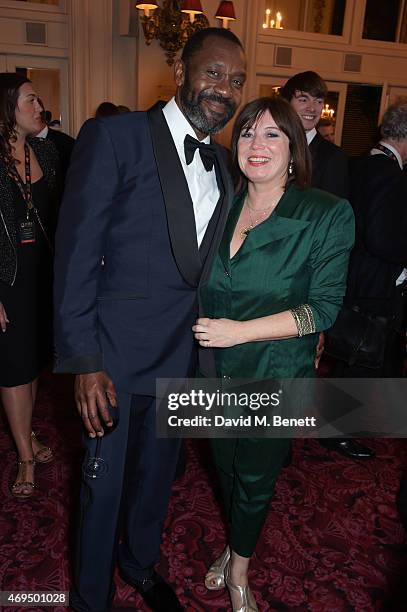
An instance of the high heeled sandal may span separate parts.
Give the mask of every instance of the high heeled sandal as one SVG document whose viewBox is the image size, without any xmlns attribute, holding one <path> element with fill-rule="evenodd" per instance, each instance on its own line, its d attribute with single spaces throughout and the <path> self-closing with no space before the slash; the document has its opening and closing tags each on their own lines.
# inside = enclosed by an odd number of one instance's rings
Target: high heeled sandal
<svg viewBox="0 0 407 612">
<path fill-rule="evenodd" d="M 40 442 L 36 436 L 36 435 L 32 430 L 31 435 L 32 444 L 34 442 L 37 446 L 39 450 L 34 454 L 34 458 L 36 463 L 44 464 L 53 461 L 54 458 L 52 449 L 46 446 Z"/>
<path fill-rule="evenodd" d="M 16 482 L 12 485 L 11 490 L 12 495 L 17 498 L 22 499 L 27 499 L 33 495 L 35 487 L 34 479 L 31 481 L 26 480 L 27 476 L 27 467 L 32 465 L 34 468 L 36 463 L 34 459 L 28 460 L 19 460 L 18 463 L 19 469 Z M 20 469 L 21 467 L 21 480 L 19 480 Z"/>
<path fill-rule="evenodd" d="M 230 549 L 227 545 L 222 554 L 209 568 L 207 573 L 205 577 L 205 585 L 208 590 L 219 590 L 225 587 L 225 569 L 229 561 L 230 557 Z"/>
<path fill-rule="evenodd" d="M 253 595 L 249 586 L 248 585 L 243 587 L 232 583 L 230 577 L 230 561 L 227 565 L 225 572 L 225 583 L 229 591 L 229 595 L 231 600 L 233 612 L 258 612 L 258 608 Z M 233 607 L 233 601 L 231 596 L 232 592 L 239 594 L 240 602 L 240 607 Z"/>
</svg>

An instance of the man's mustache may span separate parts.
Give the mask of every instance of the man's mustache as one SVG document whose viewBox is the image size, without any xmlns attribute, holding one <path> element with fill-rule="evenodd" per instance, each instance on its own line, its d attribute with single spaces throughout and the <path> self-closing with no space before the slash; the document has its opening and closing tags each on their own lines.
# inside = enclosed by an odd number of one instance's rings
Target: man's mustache
<svg viewBox="0 0 407 612">
<path fill-rule="evenodd" d="M 235 106 L 230 99 L 222 97 L 221 95 L 213 93 L 201 92 L 198 95 L 197 102 L 199 103 L 203 101 L 203 100 L 207 100 L 222 104 L 230 111 L 235 111 Z"/>
</svg>

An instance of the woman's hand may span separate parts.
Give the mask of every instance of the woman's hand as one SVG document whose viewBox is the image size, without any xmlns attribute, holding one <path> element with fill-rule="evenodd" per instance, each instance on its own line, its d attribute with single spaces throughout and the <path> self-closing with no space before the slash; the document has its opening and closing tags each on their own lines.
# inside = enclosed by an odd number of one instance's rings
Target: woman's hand
<svg viewBox="0 0 407 612">
<path fill-rule="evenodd" d="M 2 331 L 2 332 L 6 332 L 6 327 L 9 322 L 5 309 L 2 303 L 0 301 L 0 327 Z"/>
<path fill-rule="evenodd" d="M 231 347 L 245 342 L 242 332 L 242 327 L 245 322 L 236 321 L 224 318 L 218 319 L 200 318 L 192 328 L 195 337 L 199 342 L 202 347 L 215 348 L 222 348 Z"/>
</svg>

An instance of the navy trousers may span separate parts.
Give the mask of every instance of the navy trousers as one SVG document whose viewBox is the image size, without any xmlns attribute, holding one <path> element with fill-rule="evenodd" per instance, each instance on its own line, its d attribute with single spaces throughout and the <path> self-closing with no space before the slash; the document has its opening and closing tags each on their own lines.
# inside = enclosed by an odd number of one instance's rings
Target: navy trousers
<svg viewBox="0 0 407 612">
<path fill-rule="evenodd" d="M 100 456 L 108 463 L 108 472 L 100 479 L 83 478 L 76 538 L 76 547 L 74 561 L 74 583 L 70 599 L 72 608 L 78 612 L 109 612 L 114 594 L 113 575 L 117 562 L 122 576 L 129 584 L 147 577 L 159 559 L 162 527 L 165 519 L 181 441 L 174 439 L 157 439 L 155 433 L 155 398 L 118 393 L 119 423 L 115 431 L 102 440 Z M 96 440 L 85 439 L 87 450 L 84 462 L 95 454 Z"/>
</svg>

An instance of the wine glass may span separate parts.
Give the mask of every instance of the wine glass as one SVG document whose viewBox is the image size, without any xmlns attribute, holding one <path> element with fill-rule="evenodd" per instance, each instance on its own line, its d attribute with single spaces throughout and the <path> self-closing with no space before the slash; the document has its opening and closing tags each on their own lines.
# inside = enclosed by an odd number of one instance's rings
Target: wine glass
<svg viewBox="0 0 407 612">
<path fill-rule="evenodd" d="M 108 462 L 101 457 L 101 451 L 102 439 L 113 432 L 116 428 L 119 422 L 118 407 L 112 407 L 109 402 L 108 406 L 108 410 L 113 424 L 110 426 L 105 425 L 101 418 L 100 420 L 104 435 L 97 437 L 96 446 L 94 456 L 87 460 L 83 467 L 83 472 L 85 477 L 93 479 L 102 478 L 108 471 Z"/>
</svg>

